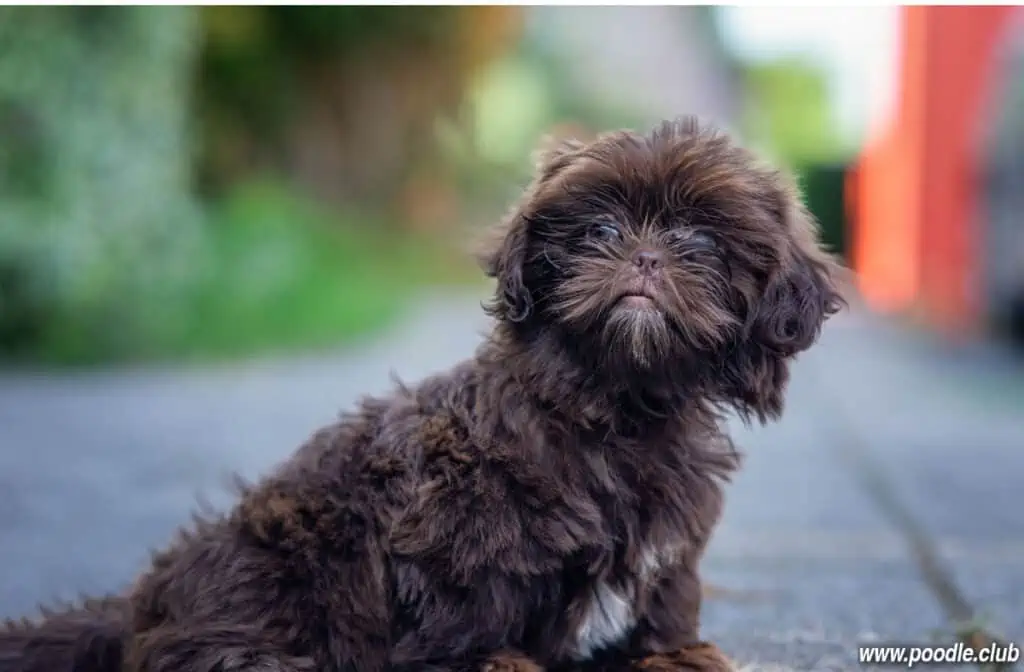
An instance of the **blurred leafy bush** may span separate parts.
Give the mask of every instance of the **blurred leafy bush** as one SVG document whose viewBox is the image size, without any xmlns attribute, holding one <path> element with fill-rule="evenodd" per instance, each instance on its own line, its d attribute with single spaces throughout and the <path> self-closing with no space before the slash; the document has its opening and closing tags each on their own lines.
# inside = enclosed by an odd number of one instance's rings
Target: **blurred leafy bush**
<svg viewBox="0 0 1024 672">
<path fill-rule="evenodd" d="M 231 353 L 332 342 L 373 327 L 395 312 L 412 285 L 461 275 L 461 266 L 417 232 L 395 235 L 396 221 L 413 212 L 444 219 L 454 210 L 446 202 L 444 170 L 430 170 L 436 117 L 457 108 L 467 74 L 502 46 L 514 24 L 505 8 L 262 7 L 155 8 L 154 7 L 0 7 L 0 356 L 75 363 Z M 194 197 L 197 180 L 206 203 Z"/>
<path fill-rule="evenodd" d="M 743 64 L 747 98 L 745 124 L 747 131 L 756 142 L 774 158 L 786 164 L 799 175 L 808 207 L 818 220 L 821 227 L 823 241 L 835 254 L 846 255 L 847 223 L 844 198 L 847 161 L 847 149 L 842 143 L 828 95 L 826 74 L 813 63 L 801 58 L 784 58 L 770 61 Z"/>
<path fill-rule="evenodd" d="M 462 283 L 478 275 L 469 262 L 454 259 L 435 237 L 411 233 L 398 237 L 390 233 L 395 226 L 379 214 L 350 207 L 343 211 L 322 207 L 273 181 L 254 180 L 238 185 L 210 209 L 209 257 L 217 261 L 205 270 L 189 297 L 190 304 L 181 321 L 168 325 L 156 343 L 160 357 L 199 358 L 232 356 L 249 353 L 325 347 L 361 336 L 391 322 L 410 298 L 410 287 L 451 282 Z"/>
<path fill-rule="evenodd" d="M 198 22 L 189 8 L 80 7 L 0 7 L 0 288 L 0 349 L 10 354 L 33 352 L 107 353 L 148 341 L 152 324 L 175 320 L 194 276 L 191 267 L 202 249 L 200 211 L 190 195 L 192 158 L 187 119 L 188 94 Z"/>
<path fill-rule="evenodd" d="M 414 226 L 455 219 L 453 199 L 442 192 L 450 190 L 435 131 L 438 118 L 458 118 L 470 83 L 480 68 L 508 48 L 518 32 L 518 8 L 495 6 L 431 7 L 359 7 L 355 6 L 265 7 L 204 7 L 203 13 L 204 38 L 198 83 L 203 139 L 202 175 L 205 188 L 215 191 L 257 171 L 287 175 L 296 185 L 323 202 L 391 208 L 397 219 Z"/>
<path fill-rule="evenodd" d="M 815 161 L 830 161 L 841 157 L 844 151 L 828 96 L 828 81 L 825 73 L 812 62 L 795 56 L 773 60 L 745 63 L 742 68 L 747 99 L 745 107 L 744 124 L 747 133 L 778 159 L 794 165 Z"/>
<path fill-rule="evenodd" d="M 479 222 L 492 221 L 517 196 L 534 171 L 531 157 L 541 138 L 548 135 L 585 139 L 604 129 L 625 127 L 642 128 L 648 123 L 627 104 L 612 106 L 595 101 L 592 96 L 582 91 L 571 72 L 572 62 L 552 44 L 535 36 L 528 36 L 515 47 L 478 69 L 467 90 L 464 112 L 457 124 L 443 119 L 438 132 L 444 165 L 448 166 L 450 179 L 460 192 L 475 195 L 464 207 L 472 210 L 468 219 Z"/>
<path fill-rule="evenodd" d="M 848 224 L 846 197 L 847 164 L 838 162 L 807 162 L 799 168 L 799 175 L 808 209 L 814 214 L 820 225 L 822 241 L 830 251 L 844 259 L 849 252 L 848 243 Z"/>
</svg>

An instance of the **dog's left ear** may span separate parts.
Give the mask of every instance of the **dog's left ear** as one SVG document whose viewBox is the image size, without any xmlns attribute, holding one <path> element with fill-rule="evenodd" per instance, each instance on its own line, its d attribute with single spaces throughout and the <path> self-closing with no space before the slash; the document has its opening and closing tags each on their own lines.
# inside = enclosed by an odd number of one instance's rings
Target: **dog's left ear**
<svg viewBox="0 0 1024 672">
<path fill-rule="evenodd" d="M 529 316 L 533 306 L 533 299 L 524 277 L 524 270 L 529 252 L 529 222 L 528 211 L 541 188 L 572 163 L 584 146 L 582 142 L 569 139 L 555 140 L 549 139 L 535 155 L 535 176 L 524 194 L 498 227 L 491 232 L 491 240 L 486 243 L 480 254 L 481 265 L 486 275 L 497 279 L 495 298 L 485 306 L 488 313 L 498 318 L 520 323 Z"/>
<path fill-rule="evenodd" d="M 792 358 L 810 347 L 819 337 L 824 322 L 846 304 L 837 287 L 839 265 L 819 244 L 816 221 L 803 204 L 795 186 L 780 176 L 780 185 L 767 205 L 768 213 L 786 233 L 787 243 L 780 251 L 780 258 L 759 296 L 750 305 L 742 339 L 726 365 L 727 395 L 732 403 L 745 417 L 756 416 L 761 423 L 780 417 L 784 406 L 784 397 L 789 378 L 789 365 Z"/>
</svg>

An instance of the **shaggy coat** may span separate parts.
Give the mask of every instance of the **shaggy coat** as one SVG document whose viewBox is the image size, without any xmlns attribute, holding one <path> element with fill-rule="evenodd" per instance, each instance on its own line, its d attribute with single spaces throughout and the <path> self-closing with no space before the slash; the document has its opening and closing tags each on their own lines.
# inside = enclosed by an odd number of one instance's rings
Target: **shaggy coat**
<svg viewBox="0 0 1024 672">
<path fill-rule="evenodd" d="M 722 486 L 739 463 L 737 453 L 720 425 L 726 410 L 763 423 L 781 414 L 790 360 L 815 342 L 824 320 L 840 306 L 831 260 L 818 246 L 813 224 L 790 181 L 717 132 L 688 118 L 662 124 L 648 135 L 615 131 L 588 143 L 562 141 L 541 154 L 534 182 L 500 227 L 482 261 L 498 287 L 488 309 L 494 328 L 472 357 L 444 373 L 378 398 L 365 398 L 354 411 L 313 435 L 286 464 L 242 493 L 236 506 L 223 516 L 199 519 L 163 550 L 124 596 L 93 602 L 0 630 L 0 672 L 318 672 L 556 670 L 731 670 L 727 657 L 699 637 L 700 585 L 697 566 L 723 508 Z"/>
</svg>

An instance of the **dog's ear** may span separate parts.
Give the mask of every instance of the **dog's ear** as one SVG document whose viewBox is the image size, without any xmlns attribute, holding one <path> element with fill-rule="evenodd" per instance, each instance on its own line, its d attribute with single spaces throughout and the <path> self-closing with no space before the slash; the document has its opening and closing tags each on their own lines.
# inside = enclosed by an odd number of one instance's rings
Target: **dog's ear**
<svg viewBox="0 0 1024 672">
<path fill-rule="evenodd" d="M 781 250 L 777 264 L 750 305 L 742 338 L 726 364 L 727 396 L 744 417 L 756 416 L 761 423 L 780 417 L 784 404 L 784 396 L 789 377 L 789 364 L 793 357 L 807 349 L 816 341 L 826 320 L 845 305 L 837 284 L 839 266 L 819 244 L 816 221 L 804 206 L 796 189 L 785 177 L 780 177 L 780 182 L 767 206 L 768 213 L 785 232 L 787 241 Z"/>
<path fill-rule="evenodd" d="M 530 237 L 529 211 L 540 189 L 572 163 L 585 145 L 573 139 L 549 140 L 535 153 L 535 173 L 532 181 L 521 198 L 498 227 L 493 230 L 489 242 L 485 243 L 480 256 L 482 267 L 487 276 L 498 279 L 494 298 L 485 308 L 492 316 L 514 322 L 521 322 L 529 316 L 534 304 L 530 290 L 524 278 L 524 268 L 529 253 Z"/>
<path fill-rule="evenodd" d="M 529 316 L 533 306 L 532 298 L 524 280 L 524 269 L 529 244 L 528 223 L 518 208 L 507 216 L 504 224 L 491 232 L 493 240 L 485 246 L 485 251 L 481 254 L 482 266 L 486 275 L 497 280 L 494 297 L 485 307 L 486 312 L 494 317 L 514 322 L 521 322 Z"/>
</svg>

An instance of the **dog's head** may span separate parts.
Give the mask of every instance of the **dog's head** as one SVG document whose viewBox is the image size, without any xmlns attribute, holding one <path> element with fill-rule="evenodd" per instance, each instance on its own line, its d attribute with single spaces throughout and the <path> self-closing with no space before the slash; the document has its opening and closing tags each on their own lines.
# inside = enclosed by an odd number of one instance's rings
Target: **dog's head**
<svg viewBox="0 0 1024 672">
<path fill-rule="evenodd" d="M 814 222 L 791 181 L 718 132 L 690 118 L 665 123 L 646 136 L 625 132 L 608 133 L 589 143 L 562 141 L 541 153 L 535 178 L 500 230 L 500 239 L 484 256 L 485 271 L 497 279 L 497 293 L 488 310 L 523 340 L 552 335 L 579 363 L 636 383 L 669 379 L 763 421 L 781 414 L 789 360 L 815 342 L 824 320 L 842 305 L 834 280 L 834 263 L 818 244 Z"/>
</svg>

